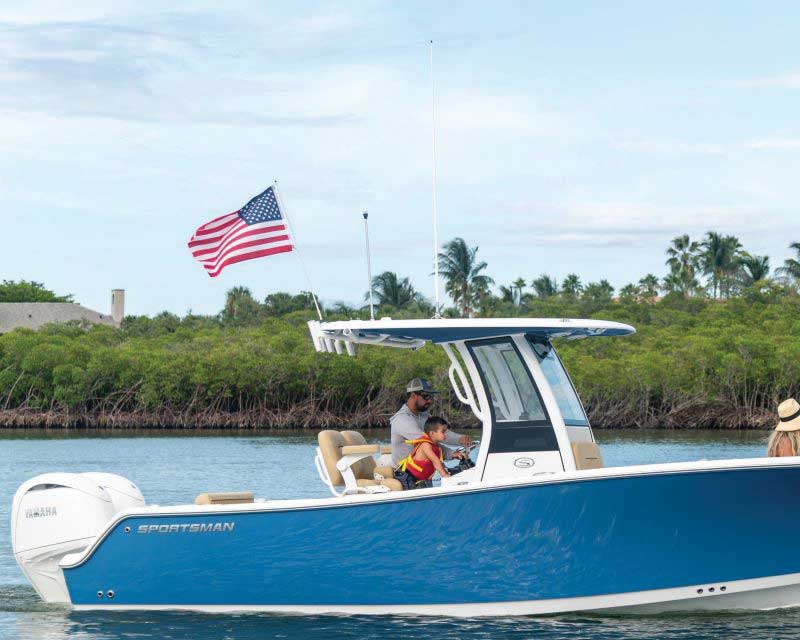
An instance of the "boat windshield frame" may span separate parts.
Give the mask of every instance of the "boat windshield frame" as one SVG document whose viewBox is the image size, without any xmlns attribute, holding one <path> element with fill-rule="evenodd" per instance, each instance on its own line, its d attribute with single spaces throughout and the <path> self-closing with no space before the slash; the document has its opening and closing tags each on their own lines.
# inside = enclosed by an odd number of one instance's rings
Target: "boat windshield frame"
<svg viewBox="0 0 800 640">
<path fill-rule="evenodd" d="M 525 337 L 537 359 L 538 364 L 547 379 L 552 393 L 558 405 L 565 427 L 592 427 L 587 413 L 571 377 L 553 344 L 547 340 L 535 335 L 527 334 Z M 583 421 L 579 422 L 568 417 L 565 408 L 559 400 L 557 388 L 549 378 L 543 363 L 551 354 L 568 386 L 562 387 L 565 391 L 569 390 L 583 417 Z M 545 354 L 541 352 L 544 348 Z"/>
<path fill-rule="evenodd" d="M 491 436 L 487 453 L 510 453 L 520 451 L 560 451 L 555 425 L 542 392 L 523 354 L 512 336 L 503 336 L 484 339 L 465 341 L 465 346 L 473 362 L 481 384 L 491 422 Z M 543 414 L 544 419 L 498 420 L 493 391 L 494 385 L 488 380 L 481 360 L 475 349 L 481 347 L 501 344 L 510 345 L 531 386 Z M 542 444 L 530 445 L 522 447 L 515 442 L 525 437 L 541 439 Z M 518 385 L 515 390 L 518 399 L 523 400 Z M 509 366 L 514 386 L 519 384 L 514 377 L 514 373 Z M 498 380 L 498 384 L 502 385 L 502 381 Z"/>
<path fill-rule="evenodd" d="M 482 383 L 488 397 L 488 403 L 493 425 L 502 427 L 509 426 L 552 426 L 552 422 L 545 405 L 544 400 L 520 351 L 510 336 L 467 341 L 465 343 L 470 354 L 474 361 Z M 493 384 L 487 379 L 483 364 L 475 351 L 475 347 L 492 346 L 502 344 L 510 345 L 521 364 L 535 394 L 544 415 L 543 419 L 530 420 L 508 419 L 499 420 L 496 412 L 493 392 Z M 518 385 L 518 381 L 514 376 L 514 372 L 511 370 L 513 383 L 516 387 L 517 396 L 521 398 L 521 394 Z M 498 381 L 502 387 L 502 382 Z"/>
</svg>

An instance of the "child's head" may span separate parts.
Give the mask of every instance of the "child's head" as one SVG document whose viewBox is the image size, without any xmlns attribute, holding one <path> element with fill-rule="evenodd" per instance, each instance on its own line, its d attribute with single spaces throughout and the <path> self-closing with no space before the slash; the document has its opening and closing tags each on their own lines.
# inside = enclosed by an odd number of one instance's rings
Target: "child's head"
<svg viewBox="0 0 800 640">
<path fill-rule="evenodd" d="M 442 417 L 433 416 L 428 418 L 424 426 L 424 432 L 435 442 L 443 442 L 446 438 L 447 432 L 450 424 Z"/>
</svg>

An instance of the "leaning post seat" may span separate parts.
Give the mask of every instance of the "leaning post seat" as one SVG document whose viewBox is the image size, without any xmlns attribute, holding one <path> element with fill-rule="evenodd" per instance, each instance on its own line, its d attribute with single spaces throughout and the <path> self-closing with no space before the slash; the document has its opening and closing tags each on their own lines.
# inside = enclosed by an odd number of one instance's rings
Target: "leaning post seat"
<svg viewBox="0 0 800 640">
<path fill-rule="evenodd" d="M 392 480 L 392 485 L 385 485 L 391 487 L 396 481 L 400 489 L 396 490 L 403 490 L 399 482 L 394 480 L 394 469 L 390 466 L 381 466 L 377 465 L 374 458 L 370 455 L 359 462 L 359 472 L 356 473 L 356 478 L 364 478 L 378 480 Z M 367 445 L 366 441 L 363 435 L 356 431 L 344 431 L 341 432 L 346 444 L 352 446 Z M 391 447 L 387 445 L 381 445 L 376 453 L 384 454 L 391 453 Z"/>
<path fill-rule="evenodd" d="M 362 434 L 354 431 L 345 431 L 323 430 L 318 435 L 318 451 L 315 460 L 320 477 L 335 495 L 370 491 L 369 487 L 386 487 L 381 490 L 402 491 L 402 485 L 393 476 L 392 467 L 376 467 L 373 455 L 380 451 L 380 446 L 367 444 Z M 345 487 L 339 492 L 335 487 Z"/>
</svg>

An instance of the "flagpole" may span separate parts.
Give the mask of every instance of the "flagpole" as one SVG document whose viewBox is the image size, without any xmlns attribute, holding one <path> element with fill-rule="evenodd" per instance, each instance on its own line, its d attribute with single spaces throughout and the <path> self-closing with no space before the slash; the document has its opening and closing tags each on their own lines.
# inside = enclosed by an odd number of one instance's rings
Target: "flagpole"
<svg viewBox="0 0 800 640">
<path fill-rule="evenodd" d="M 363 213 L 365 236 L 368 283 L 369 301 L 370 313 L 370 319 L 374 321 L 375 320 L 373 299 L 371 267 L 371 259 L 368 224 L 368 212 L 364 211 Z"/>
<path fill-rule="evenodd" d="M 432 135 L 432 197 L 433 219 L 433 233 L 434 245 L 433 250 L 435 285 L 435 311 L 434 318 L 437 319 L 441 318 L 440 311 L 440 290 L 438 256 L 438 229 L 437 206 L 437 168 L 436 139 L 436 118 L 435 85 L 433 59 L 433 40 L 430 40 L 430 68 L 431 90 Z"/>
<path fill-rule="evenodd" d="M 310 277 L 297 242 L 297 237 L 294 230 L 287 210 L 284 205 L 279 193 L 278 185 L 277 181 L 273 181 L 273 186 L 275 194 L 279 207 L 287 222 L 292 238 L 293 247 L 297 255 L 306 279 L 308 283 L 313 302 L 320 321 L 322 321 L 323 317 L 318 303 Z"/>
</svg>

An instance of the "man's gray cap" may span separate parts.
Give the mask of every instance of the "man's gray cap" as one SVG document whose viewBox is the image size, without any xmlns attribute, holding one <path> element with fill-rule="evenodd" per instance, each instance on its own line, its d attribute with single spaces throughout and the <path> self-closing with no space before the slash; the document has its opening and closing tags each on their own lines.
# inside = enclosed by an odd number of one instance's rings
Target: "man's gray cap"
<svg viewBox="0 0 800 640">
<path fill-rule="evenodd" d="M 414 392 L 423 392 L 433 394 L 437 394 L 440 392 L 433 389 L 432 385 L 425 379 L 418 378 L 414 378 L 408 383 L 406 391 L 409 393 Z"/>
</svg>

